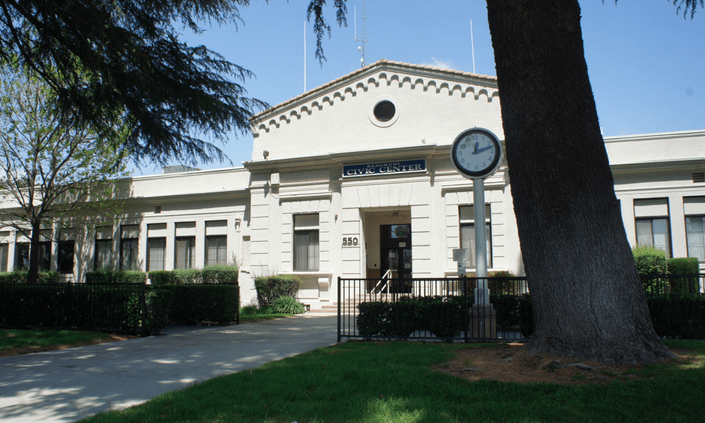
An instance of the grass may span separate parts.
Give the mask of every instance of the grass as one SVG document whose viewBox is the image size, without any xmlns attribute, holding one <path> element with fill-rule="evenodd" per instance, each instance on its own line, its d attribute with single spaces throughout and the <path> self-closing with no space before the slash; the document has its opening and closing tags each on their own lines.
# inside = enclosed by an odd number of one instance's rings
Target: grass
<svg viewBox="0 0 705 423">
<path fill-rule="evenodd" d="M 294 314 L 273 313 L 270 308 L 266 308 L 262 309 L 255 306 L 245 306 L 240 309 L 240 323 L 246 323 L 259 321 L 276 319 L 291 316 Z"/>
<path fill-rule="evenodd" d="M 705 422 L 705 409 L 701 401 L 702 388 L 705 384 L 705 369 L 669 364 L 654 366 L 650 379 L 617 381 L 607 385 L 516 384 L 491 381 L 473 382 L 432 371 L 430 366 L 448 361 L 457 345 L 395 342 L 381 343 L 348 342 L 265 365 L 259 368 L 209 380 L 184 390 L 167 393 L 137 407 L 93 416 L 83 422 L 229 422 L 278 423 L 399 422 L 420 423 L 443 422 L 570 422 L 580 421 L 601 422 Z M 692 344 L 693 355 L 705 356 L 705 341 Z M 684 348 L 685 342 L 668 341 L 670 347 Z"/>
<path fill-rule="evenodd" d="M 103 333 L 65 330 L 30 330 L 0 329 L 0 353 L 13 348 L 21 348 L 36 349 L 39 351 L 56 348 L 62 346 L 69 346 L 88 343 L 95 343 L 105 339 L 109 336 Z"/>
</svg>

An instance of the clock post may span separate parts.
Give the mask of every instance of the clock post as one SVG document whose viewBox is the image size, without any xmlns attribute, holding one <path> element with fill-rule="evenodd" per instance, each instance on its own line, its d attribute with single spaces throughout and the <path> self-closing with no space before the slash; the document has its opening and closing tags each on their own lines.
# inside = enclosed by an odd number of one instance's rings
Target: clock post
<svg viewBox="0 0 705 423">
<path fill-rule="evenodd" d="M 498 169 L 502 152 L 498 138 L 491 131 L 481 128 L 472 128 L 461 133 L 455 140 L 451 149 L 451 158 L 454 165 L 461 175 L 473 181 L 473 194 L 475 233 L 476 288 L 474 294 L 474 304 L 470 314 L 470 338 L 496 338 L 496 312 L 490 302 L 487 274 L 487 264 L 485 200 L 484 180 L 494 174 Z"/>
</svg>

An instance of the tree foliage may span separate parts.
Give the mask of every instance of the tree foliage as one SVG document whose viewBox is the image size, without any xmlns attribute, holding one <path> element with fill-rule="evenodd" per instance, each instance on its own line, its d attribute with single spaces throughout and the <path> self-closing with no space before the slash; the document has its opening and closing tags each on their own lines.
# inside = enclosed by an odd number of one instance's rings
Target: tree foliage
<svg viewBox="0 0 705 423">
<path fill-rule="evenodd" d="M 62 110 L 107 134 L 119 123 L 128 127 L 127 145 L 137 160 L 149 159 L 161 163 L 174 159 L 184 162 L 223 160 L 225 155 L 215 146 L 198 138 L 207 133 L 223 141 L 230 130 L 249 131 L 248 117 L 265 104 L 245 96 L 245 90 L 239 83 L 253 76 L 250 71 L 227 61 L 221 56 L 203 46 L 190 46 L 179 40 L 177 23 L 194 32 L 202 31 L 200 24 L 237 24 L 240 18 L 238 6 L 248 6 L 249 0 L 26 0 L 7 0 L 0 3 L 0 60 L 7 62 L 19 57 L 20 63 L 38 74 L 57 94 L 57 103 Z"/>
<path fill-rule="evenodd" d="M 14 227 L 30 239 L 29 282 L 35 282 L 38 262 L 40 231 L 50 227 L 54 219 L 62 217 L 67 219 L 85 215 L 88 208 L 95 209 L 107 203 L 99 201 L 110 194 L 113 178 L 124 175 L 124 158 L 127 153 L 120 138 L 104 140 L 99 138 L 91 128 L 83 123 L 77 113 L 70 115 L 58 112 L 55 106 L 57 100 L 54 91 L 36 77 L 12 66 L 0 67 L 0 194 L 4 207 L 3 223 Z M 124 132 L 126 128 L 112 128 L 111 132 L 115 134 Z"/>
<path fill-rule="evenodd" d="M 705 0 L 671 0 L 676 7 L 676 13 L 683 11 L 684 18 L 688 16 L 688 12 L 690 12 L 690 17 L 692 20 L 699 6 L 701 8 L 705 7 Z"/>
</svg>

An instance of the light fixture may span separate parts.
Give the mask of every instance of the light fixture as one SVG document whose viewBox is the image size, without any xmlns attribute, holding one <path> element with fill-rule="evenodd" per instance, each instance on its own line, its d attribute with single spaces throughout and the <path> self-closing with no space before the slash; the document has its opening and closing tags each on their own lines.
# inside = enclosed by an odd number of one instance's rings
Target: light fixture
<svg viewBox="0 0 705 423">
<path fill-rule="evenodd" d="M 263 152 L 263 156 L 266 161 L 269 155 L 269 151 L 268 150 L 264 150 Z"/>
</svg>

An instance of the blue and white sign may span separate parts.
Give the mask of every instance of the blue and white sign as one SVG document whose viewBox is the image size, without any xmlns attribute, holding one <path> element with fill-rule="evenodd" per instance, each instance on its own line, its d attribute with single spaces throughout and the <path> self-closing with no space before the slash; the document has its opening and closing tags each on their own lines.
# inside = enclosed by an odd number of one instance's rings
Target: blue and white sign
<svg viewBox="0 0 705 423">
<path fill-rule="evenodd" d="M 426 163 L 425 159 L 416 159 L 418 160 L 394 161 L 378 163 L 364 164 L 348 165 L 344 166 L 343 177 L 359 177 L 377 175 L 407 173 L 422 172 L 426 171 Z"/>
</svg>

